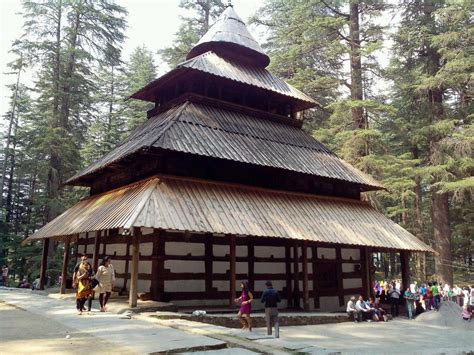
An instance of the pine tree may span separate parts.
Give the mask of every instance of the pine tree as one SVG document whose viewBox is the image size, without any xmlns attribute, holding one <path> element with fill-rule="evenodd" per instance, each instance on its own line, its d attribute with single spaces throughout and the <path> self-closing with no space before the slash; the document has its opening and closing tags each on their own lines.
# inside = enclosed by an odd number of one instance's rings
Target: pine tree
<svg viewBox="0 0 474 355">
<path fill-rule="evenodd" d="M 179 6 L 188 11 L 189 15 L 181 18 L 182 22 L 175 36 L 174 44 L 170 47 L 160 50 L 159 53 L 165 62 L 172 68 L 176 67 L 180 63 L 184 61 L 189 51 L 207 31 L 224 9 L 225 7 L 223 0 L 181 0 Z"/>
<path fill-rule="evenodd" d="M 124 71 L 124 75 L 120 79 L 124 84 L 122 96 L 124 101 L 123 119 L 125 122 L 125 130 L 122 136 L 123 137 L 127 135 L 133 130 L 146 120 L 146 112 L 154 106 L 150 103 L 136 100 L 128 100 L 128 97 L 149 83 L 156 78 L 156 69 L 153 58 L 153 53 L 144 46 L 138 47 L 132 53 Z"/>
</svg>

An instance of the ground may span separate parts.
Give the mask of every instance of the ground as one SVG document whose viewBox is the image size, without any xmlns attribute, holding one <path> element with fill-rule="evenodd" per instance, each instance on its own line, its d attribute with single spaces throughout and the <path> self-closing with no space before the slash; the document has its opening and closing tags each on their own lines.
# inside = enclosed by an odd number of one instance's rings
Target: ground
<svg viewBox="0 0 474 355">
<path fill-rule="evenodd" d="M 386 323 L 347 323 L 320 325 L 282 327 L 280 340 L 265 336 L 264 328 L 257 328 L 251 333 L 238 330 L 179 319 L 163 320 L 144 314 L 130 318 L 119 314 L 93 312 L 89 315 L 77 315 L 70 300 L 62 300 L 21 290 L 0 288 L 0 354 L 21 353 L 109 353 L 139 354 L 161 352 L 191 352 L 195 354 L 308 353 L 319 354 L 339 353 L 348 354 L 389 354 L 393 353 L 442 354 L 474 353 L 474 333 L 472 325 L 459 322 L 440 325 L 441 315 L 429 314 L 414 321 L 399 319 Z"/>
</svg>

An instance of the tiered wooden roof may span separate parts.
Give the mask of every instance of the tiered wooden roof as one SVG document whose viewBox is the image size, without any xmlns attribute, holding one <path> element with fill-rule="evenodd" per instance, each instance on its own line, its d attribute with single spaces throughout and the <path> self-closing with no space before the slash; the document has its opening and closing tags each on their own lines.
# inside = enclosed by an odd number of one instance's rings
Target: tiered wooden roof
<svg viewBox="0 0 474 355">
<path fill-rule="evenodd" d="M 382 188 L 381 184 L 368 175 L 356 169 L 339 158 L 327 148 L 301 129 L 287 124 L 226 109 L 186 101 L 150 119 L 121 144 L 102 158 L 69 180 L 69 184 L 79 184 L 91 174 L 130 155 L 152 149 L 175 151 L 263 166 L 277 168 L 360 184 L 368 189 Z"/>
<path fill-rule="evenodd" d="M 150 119 L 113 150 L 66 182 L 72 185 L 92 186 L 97 176 L 107 187 L 96 190 L 94 195 L 83 200 L 35 233 L 29 240 L 68 236 L 84 232 L 120 228 L 145 227 L 189 232 L 227 234 L 314 241 L 319 242 L 370 246 L 379 248 L 421 251 L 433 251 L 429 247 L 405 230 L 351 194 L 350 190 L 364 191 L 384 188 L 376 180 L 346 163 L 323 145 L 301 129 L 301 121 L 296 119 L 295 111 L 318 106 L 316 101 L 276 77 L 265 69 L 270 60 L 251 35 L 232 7 L 228 7 L 218 21 L 190 52 L 187 61 L 134 94 L 133 98 L 155 102 L 156 107 L 149 112 Z M 276 180 L 304 177 L 308 185 L 331 179 L 331 186 L 339 184 L 343 198 L 315 196 L 315 190 L 307 189 L 310 193 L 296 193 L 253 186 L 255 182 L 246 179 L 244 185 L 193 179 L 189 174 L 180 178 L 166 175 L 150 161 L 162 158 L 166 155 L 194 164 L 202 160 L 220 168 L 226 161 L 226 169 L 241 169 L 247 174 L 251 169 L 253 174 L 271 171 Z M 139 181 L 140 175 L 133 175 L 129 181 L 121 180 L 111 188 L 112 166 L 124 168 L 137 157 L 140 165 L 150 163 L 150 170 L 145 170 L 147 179 Z M 229 84 L 235 92 L 244 94 L 231 102 L 226 95 L 209 95 L 209 89 L 219 81 L 219 92 Z M 267 106 L 255 104 L 255 97 L 262 100 Z M 193 91 L 193 87 L 202 83 L 200 92 Z M 273 185 L 284 190 L 285 184 Z M 253 99 L 253 105 L 245 105 Z"/>
<path fill-rule="evenodd" d="M 108 229 L 142 227 L 180 231 L 275 238 L 376 247 L 384 249 L 399 249 L 417 251 L 432 252 L 431 248 L 366 203 L 356 200 L 316 196 L 308 194 L 293 193 L 193 179 L 161 176 L 157 176 L 102 194 L 92 196 L 84 199 L 34 234 L 29 240 L 41 239 L 47 237 L 73 236 L 79 233 Z"/>
</svg>

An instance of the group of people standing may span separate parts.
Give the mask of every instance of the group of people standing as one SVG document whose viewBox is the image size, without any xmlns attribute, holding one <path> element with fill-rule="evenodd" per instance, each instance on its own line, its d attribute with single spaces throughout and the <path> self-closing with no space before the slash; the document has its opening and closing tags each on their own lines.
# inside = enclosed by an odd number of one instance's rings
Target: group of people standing
<svg viewBox="0 0 474 355">
<path fill-rule="evenodd" d="M 115 272 L 109 256 L 105 256 L 95 273 L 91 265 L 88 261 L 88 257 L 85 254 L 81 256 L 81 260 L 77 264 L 74 269 L 73 285 L 76 290 L 76 306 L 79 316 L 86 310 L 90 313 L 92 306 L 92 301 L 96 293 L 99 295 L 100 312 L 107 312 L 107 304 L 114 286 L 115 278 Z"/>
<path fill-rule="evenodd" d="M 279 339 L 279 330 L 278 305 L 281 299 L 277 291 L 274 289 L 271 281 L 267 281 L 265 284 L 266 288 L 263 292 L 261 297 L 260 302 L 264 304 L 265 310 L 265 316 L 268 335 L 272 335 L 272 327 L 275 326 L 275 337 Z M 254 298 L 252 293 L 250 290 L 247 282 L 243 281 L 240 285 L 242 291 L 240 297 L 235 299 L 235 303 L 240 304 L 238 315 L 237 315 L 242 325 L 242 329 L 247 329 L 252 332 L 251 304 Z"/>
<path fill-rule="evenodd" d="M 404 289 L 402 289 L 400 280 L 395 280 L 390 282 L 380 281 L 374 282 L 374 293 L 376 298 L 380 298 L 382 302 L 390 302 L 392 316 L 399 316 L 399 307 L 402 301 L 405 301 L 407 316 L 409 319 L 413 319 L 415 315 L 427 311 L 438 311 L 442 301 L 451 301 L 455 302 L 461 307 L 463 307 L 463 314 L 472 313 L 474 309 L 474 286 L 467 286 L 463 288 L 456 286 L 452 288 L 447 284 L 443 284 L 433 281 L 419 284 L 416 282 L 412 283 Z"/>
</svg>

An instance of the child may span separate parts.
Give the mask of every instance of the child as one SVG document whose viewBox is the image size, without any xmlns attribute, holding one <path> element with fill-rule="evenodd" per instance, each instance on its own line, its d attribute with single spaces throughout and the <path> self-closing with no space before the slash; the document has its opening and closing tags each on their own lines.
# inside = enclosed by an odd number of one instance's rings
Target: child
<svg viewBox="0 0 474 355">
<path fill-rule="evenodd" d="M 463 320 L 468 321 L 470 321 L 471 317 L 471 313 L 470 310 L 469 310 L 467 305 L 466 304 L 463 308 L 462 315 Z"/>
</svg>

